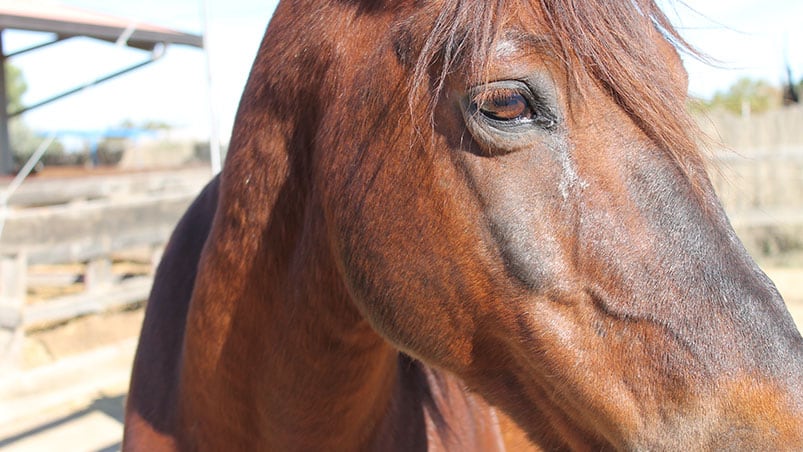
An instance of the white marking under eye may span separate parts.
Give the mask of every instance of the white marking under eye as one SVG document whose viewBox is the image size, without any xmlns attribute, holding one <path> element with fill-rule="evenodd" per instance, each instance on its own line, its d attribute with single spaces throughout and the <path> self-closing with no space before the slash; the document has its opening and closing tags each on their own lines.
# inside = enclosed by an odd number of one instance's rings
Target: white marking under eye
<svg viewBox="0 0 803 452">
<path fill-rule="evenodd" d="M 574 162 L 572 161 L 570 148 L 556 150 L 556 154 L 562 168 L 562 175 L 559 187 L 564 201 L 568 199 L 570 189 L 576 187 L 581 190 L 587 187 L 588 183 L 579 176 L 575 168 Z"/>
<path fill-rule="evenodd" d="M 566 200 L 572 188 L 577 187 L 582 190 L 588 186 L 587 182 L 580 178 L 576 170 L 570 154 L 570 148 L 556 150 L 557 157 L 562 167 L 562 177 L 559 186 L 562 197 Z M 505 58 L 514 56 L 519 53 L 521 49 L 517 41 L 508 39 L 503 39 L 496 44 L 495 53 L 497 57 Z"/>
</svg>

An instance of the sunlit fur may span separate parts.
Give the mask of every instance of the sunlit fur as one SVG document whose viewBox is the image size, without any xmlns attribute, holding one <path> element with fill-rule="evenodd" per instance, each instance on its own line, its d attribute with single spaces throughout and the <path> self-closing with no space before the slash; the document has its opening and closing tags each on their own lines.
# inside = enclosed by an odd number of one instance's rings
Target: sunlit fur
<svg viewBox="0 0 803 452">
<path fill-rule="evenodd" d="M 134 366 L 126 418 L 125 450 L 504 450 L 721 450 L 799 450 L 803 440 L 803 342 L 777 290 L 742 248 L 710 186 L 685 107 L 685 76 L 677 50 L 686 46 L 652 1 L 462 0 L 284 0 L 279 4 L 257 56 L 241 102 L 224 171 L 201 194 L 176 228 L 155 278 Z M 513 81 L 549 121 L 510 125 L 478 115 L 469 95 L 501 81 Z"/>
</svg>

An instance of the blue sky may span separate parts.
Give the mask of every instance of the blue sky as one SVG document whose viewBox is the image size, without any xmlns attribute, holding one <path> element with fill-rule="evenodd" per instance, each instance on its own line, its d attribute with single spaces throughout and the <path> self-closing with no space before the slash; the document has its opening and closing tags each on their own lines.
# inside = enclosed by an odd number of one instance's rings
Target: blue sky
<svg viewBox="0 0 803 452">
<path fill-rule="evenodd" d="M 708 97 L 716 91 L 725 89 L 741 77 L 760 78 L 777 85 L 785 81 L 785 61 L 789 61 L 795 80 L 803 79 L 803 1 L 797 0 L 686 0 L 687 6 L 671 0 L 659 0 L 672 21 L 690 43 L 718 62 L 714 66 L 703 63 L 693 58 L 686 58 L 686 67 L 689 74 L 691 95 Z"/>
<path fill-rule="evenodd" d="M 708 96 L 727 87 L 742 76 L 764 79 L 775 84 L 783 82 L 785 53 L 791 61 L 795 79 L 803 78 L 803 0 L 688 0 L 690 7 L 668 0 L 662 0 L 669 15 L 685 37 L 702 51 L 719 61 L 719 67 L 713 67 L 690 58 L 686 62 L 690 77 L 690 91 L 693 95 Z M 191 131 L 198 136 L 206 135 L 210 124 L 204 54 L 196 49 L 171 46 L 163 59 L 141 70 L 25 115 L 25 121 L 37 130 L 102 130 L 114 126 L 127 119 L 135 121 L 160 120 Z M 228 137 L 241 92 L 260 40 L 275 5 L 275 0 L 208 0 L 210 58 L 212 70 L 213 102 L 224 140 Z M 31 103 L 141 60 L 145 57 L 141 52 L 119 50 L 108 44 L 79 39 L 74 39 L 11 61 L 23 70 L 30 87 L 24 101 Z M 133 20 L 163 25 L 198 33 L 202 31 L 200 0 L 61 0 L 62 4 L 128 17 Z M 3 37 L 7 51 L 33 44 L 44 37 L 38 34 L 6 32 Z"/>
</svg>

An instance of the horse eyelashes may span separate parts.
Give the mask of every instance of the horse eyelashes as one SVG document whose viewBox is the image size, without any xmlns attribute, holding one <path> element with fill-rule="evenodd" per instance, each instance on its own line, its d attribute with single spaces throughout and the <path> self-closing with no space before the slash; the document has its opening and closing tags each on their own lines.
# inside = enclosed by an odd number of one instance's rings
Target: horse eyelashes
<svg viewBox="0 0 803 452">
<path fill-rule="evenodd" d="M 532 125 L 549 130 L 555 127 L 556 123 L 555 116 L 545 104 L 522 83 L 518 82 L 495 82 L 489 86 L 476 88 L 471 95 L 472 99 L 471 103 L 473 111 L 479 114 L 493 124 L 505 127 L 517 125 Z"/>
<path fill-rule="evenodd" d="M 526 98 L 521 94 L 515 91 L 508 89 L 500 89 L 481 94 L 475 102 L 477 105 L 477 110 L 487 117 L 495 120 L 504 121 L 519 121 L 532 119 L 534 114 L 530 105 Z"/>
</svg>

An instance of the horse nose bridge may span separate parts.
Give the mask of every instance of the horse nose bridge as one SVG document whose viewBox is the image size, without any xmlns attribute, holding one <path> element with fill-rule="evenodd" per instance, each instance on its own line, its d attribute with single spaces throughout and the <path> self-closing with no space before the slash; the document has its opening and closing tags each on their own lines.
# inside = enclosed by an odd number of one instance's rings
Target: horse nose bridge
<svg viewBox="0 0 803 452">
<path fill-rule="evenodd" d="M 709 422 L 707 416 L 714 416 L 710 428 L 704 429 L 706 441 L 713 445 L 739 445 L 739 449 L 787 450 L 790 444 L 803 445 L 803 387 L 800 383 L 803 376 L 803 341 L 780 295 L 771 282 L 753 263 L 732 275 L 713 285 L 708 312 L 697 325 L 701 332 L 693 332 L 690 339 L 694 341 L 703 340 L 703 347 L 698 349 L 707 367 L 705 374 L 712 381 L 702 384 L 710 389 L 710 395 L 700 399 L 708 409 L 701 412 L 700 422 Z"/>
<path fill-rule="evenodd" d="M 712 295 L 719 298 L 718 302 L 711 303 L 712 311 L 726 317 L 726 324 L 733 328 L 722 332 L 730 337 L 724 343 L 737 345 L 738 349 L 733 350 L 745 361 L 746 367 L 757 369 L 769 376 L 794 375 L 796 380 L 803 377 L 803 340 L 780 294 L 771 281 L 751 260 L 746 266 L 731 265 L 718 283 L 713 285 L 715 291 Z"/>
</svg>

